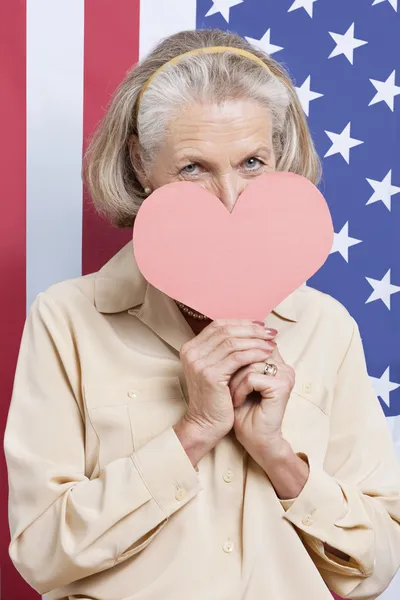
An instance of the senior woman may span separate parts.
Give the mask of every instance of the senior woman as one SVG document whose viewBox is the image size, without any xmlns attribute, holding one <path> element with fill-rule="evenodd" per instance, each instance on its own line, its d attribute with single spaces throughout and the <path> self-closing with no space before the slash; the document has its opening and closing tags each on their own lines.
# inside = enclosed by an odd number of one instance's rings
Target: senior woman
<svg viewBox="0 0 400 600">
<path fill-rule="evenodd" d="M 146 281 L 136 265 L 130 243 L 97 273 L 55 285 L 38 296 L 28 317 L 21 347 L 5 440 L 10 484 L 11 557 L 23 577 L 49 600 L 205 600 L 305 600 L 329 599 L 331 590 L 354 599 L 374 599 L 387 587 L 400 562 L 400 473 L 384 417 L 368 378 L 358 327 L 343 307 L 330 297 L 303 285 L 260 322 L 233 319 L 213 321 L 162 293 Z M 296 172 L 317 183 L 320 166 L 293 86 L 283 67 L 236 35 L 215 30 L 181 32 L 163 41 L 145 60 L 126 75 L 91 143 L 86 160 L 86 179 L 97 207 L 119 226 L 130 227 L 143 198 L 156 188 L 174 181 L 193 181 L 208 189 L 231 211 L 239 195 L 256 176 L 276 170 Z"/>
</svg>

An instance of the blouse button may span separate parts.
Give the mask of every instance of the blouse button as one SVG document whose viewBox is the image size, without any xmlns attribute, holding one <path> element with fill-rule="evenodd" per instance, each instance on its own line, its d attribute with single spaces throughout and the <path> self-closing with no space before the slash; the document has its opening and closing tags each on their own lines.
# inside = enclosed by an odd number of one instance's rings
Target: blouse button
<svg viewBox="0 0 400 600">
<path fill-rule="evenodd" d="M 312 518 L 308 515 L 302 518 L 302 522 L 305 526 L 309 526 L 313 524 L 313 522 Z"/>
<path fill-rule="evenodd" d="M 137 395 L 136 391 L 132 390 L 128 391 L 128 397 L 132 399 L 137 397 Z"/>
<path fill-rule="evenodd" d="M 233 481 L 234 475 L 232 470 L 228 469 L 223 475 L 223 479 L 226 483 L 230 483 Z"/>
<path fill-rule="evenodd" d="M 228 540 L 223 544 L 223 551 L 226 553 L 231 553 L 233 550 L 234 549 L 234 545 L 232 541 Z"/>
<path fill-rule="evenodd" d="M 176 500 L 181 501 L 185 498 L 186 493 L 184 489 L 181 488 L 176 491 L 175 496 Z"/>
<path fill-rule="evenodd" d="M 312 387 L 311 382 L 304 382 L 302 386 L 304 392 L 307 393 L 311 393 Z"/>
</svg>

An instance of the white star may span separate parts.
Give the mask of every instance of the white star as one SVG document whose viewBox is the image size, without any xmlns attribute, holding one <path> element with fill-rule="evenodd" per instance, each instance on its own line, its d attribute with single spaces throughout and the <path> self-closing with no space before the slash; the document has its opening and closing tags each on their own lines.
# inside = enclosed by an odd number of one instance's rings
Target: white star
<svg viewBox="0 0 400 600">
<path fill-rule="evenodd" d="M 301 86 L 295 88 L 303 109 L 306 115 L 309 116 L 309 107 L 310 101 L 318 98 L 323 96 L 323 94 L 311 91 L 310 88 L 310 74 Z"/>
<path fill-rule="evenodd" d="M 205 16 L 210 16 L 219 12 L 223 16 L 225 20 L 229 23 L 230 13 L 230 9 L 235 6 L 245 1 L 243 0 L 213 0 L 213 5 L 210 9 Z"/>
<path fill-rule="evenodd" d="M 331 36 L 334 40 L 336 42 L 336 46 L 329 56 L 328 58 L 332 58 L 341 54 L 344 54 L 351 64 L 353 64 L 353 58 L 354 50 L 359 47 L 369 42 L 362 40 L 354 38 L 354 22 L 344 34 L 340 34 L 329 32 Z"/>
<path fill-rule="evenodd" d="M 395 71 L 393 71 L 386 81 L 383 82 L 371 79 L 370 80 L 373 85 L 376 88 L 377 92 L 369 104 L 370 106 L 379 102 L 384 101 L 393 112 L 394 110 L 394 97 L 400 94 L 400 86 L 395 86 Z"/>
<path fill-rule="evenodd" d="M 339 134 L 327 131 L 325 132 L 333 143 L 325 155 L 327 157 L 335 154 L 340 153 L 347 163 L 349 163 L 350 149 L 365 142 L 350 137 L 350 129 L 351 123 L 349 122 L 341 133 Z"/>
<path fill-rule="evenodd" d="M 348 232 L 348 221 L 343 227 L 339 233 L 334 233 L 334 240 L 332 249 L 331 253 L 339 252 L 346 261 L 348 262 L 349 247 L 356 245 L 363 241 L 355 238 L 349 237 Z"/>
<path fill-rule="evenodd" d="M 271 44 L 270 41 L 271 30 L 269 28 L 262 38 L 258 40 L 248 37 L 245 39 L 250 43 L 260 48 L 269 55 L 270 55 L 283 49 L 284 48 Z"/>
<path fill-rule="evenodd" d="M 389 2 L 396 12 L 397 12 L 398 2 L 398 0 L 388 0 Z M 386 0 L 375 0 L 373 3 L 373 5 L 376 5 L 385 1 Z"/>
<path fill-rule="evenodd" d="M 391 169 L 382 181 L 378 181 L 366 178 L 368 182 L 374 190 L 374 192 L 370 199 L 368 200 L 367 205 L 380 201 L 382 201 L 389 211 L 391 210 L 391 197 L 396 194 L 400 192 L 400 187 L 391 184 Z"/>
<path fill-rule="evenodd" d="M 370 376 L 370 378 L 372 381 L 376 395 L 382 399 L 389 408 L 390 406 L 390 392 L 395 390 L 400 387 L 400 384 L 395 383 L 390 381 L 389 376 L 389 366 L 385 371 L 380 378 L 377 378 Z"/>
<path fill-rule="evenodd" d="M 318 0 L 295 0 L 288 10 L 288 12 L 290 12 L 296 10 L 300 8 L 304 8 L 310 17 L 313 17 L 313 4 Z"/>
<path fill-rule="evenodd" d="M 382 280 L 377 280 L 370 278 L 366 277 L 368 283 L 375 289 L 370 296 L 366 301 L 366 303 L 381 299 L 390 311 L 390 298 L 392 294 L 400 292 L 400 286 L 392 285 L 390 281 L 390 268 L 385 275 Z"/>
</svg>

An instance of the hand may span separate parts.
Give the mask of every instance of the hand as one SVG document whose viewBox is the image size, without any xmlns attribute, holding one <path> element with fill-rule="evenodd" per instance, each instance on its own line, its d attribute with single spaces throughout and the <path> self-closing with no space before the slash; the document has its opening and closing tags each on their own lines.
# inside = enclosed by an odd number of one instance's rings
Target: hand
<svg viewBox="0 0 400 600">
<path fill-rule="evenodd" d="M 232 429 L 234 422 L 234 412 L 229 383 L 232 375 L 246 365 L 265 361 L 271 354 L 275 344 L 270 342 L 276 332 L 249 320 L 220 319 L 212 322 L 197 336 L 182 346 L 180 355 L 188 388 L 188 409 L 182 423 L 177 424 L 175 430 L 178 436 L 184 429 L 183 438 L 193 440 L 186 445 L 198 445 L 193 442 L 196 430 L 205 442 L 201 451 L 196 451 L 196 460 L 200 460 L 198 455 L 207 453 L 223 437 Z M 190 427 L 190 436 L 184 428 Z"/>
<path fill-rule="evenodd" d="M 265 361 L 252 363 L 240 369 L 232 376 L 229 386 L 231 391 L 235 414 L 234 425 L 235 434 L 238 440 L 252 457 L 263 467 L 265 463 L 266 454 L 275 452 L 282 447 L 282 422 L 289 397 L 295 382 L 295 374 L 293 369 L 285 363 L 276 346 L 267 361 L 277 366 L 276 376 L 264 375 Z M 255 400 L 253 392 L 259 392 L 259 397 Z"/>
</svg>

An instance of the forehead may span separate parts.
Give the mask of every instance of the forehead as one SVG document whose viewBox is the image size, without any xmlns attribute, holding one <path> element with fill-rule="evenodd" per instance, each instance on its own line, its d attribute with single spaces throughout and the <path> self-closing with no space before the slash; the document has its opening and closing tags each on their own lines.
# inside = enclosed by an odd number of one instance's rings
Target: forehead
<svg viewBox="0 0 400 600">
<path fill-rule="evenodd" d="M 167 149 L 176 158 L 183 154 L 189 149 L 194 149 L 205 152 L 218 152 L 223 148 L 233 150 L 251 146 L 271 143 L 272 137 L 272 127 L 271 116 L 267 108 L 252 100 L 233 100 L 218 104 L 193 104 L 188 106 L 170 121 L 165 141 Z"/>
</svg>

